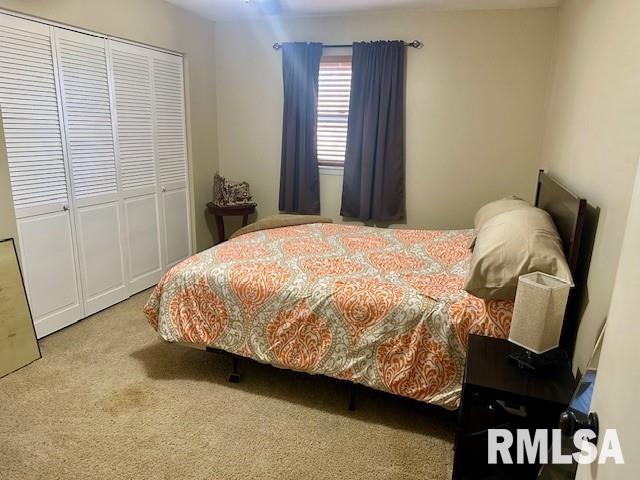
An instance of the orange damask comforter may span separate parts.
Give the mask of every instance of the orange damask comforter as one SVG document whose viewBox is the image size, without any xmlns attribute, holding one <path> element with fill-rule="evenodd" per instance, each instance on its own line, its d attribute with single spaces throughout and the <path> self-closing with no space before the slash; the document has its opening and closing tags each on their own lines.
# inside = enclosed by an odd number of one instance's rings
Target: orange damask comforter
<svg viewBox="0 0 640 480">
<path fill-rule="evenodd" d="M 459 402 L 468 334 L 476 333 L 503 338 L 508 336 L 513 302 L 480 300 L 461 289 L 468 271 L 470 230 L 434 231 L 376 228 L 328 223 L 279 228 L 246 234 L 191 257 L 167 272 L 155 289 L 144 309 L 150 323 L 165 340 L 207 345 L 280 367 L 345 379 L 385 391 L 454 409 Z"/>
</svg>

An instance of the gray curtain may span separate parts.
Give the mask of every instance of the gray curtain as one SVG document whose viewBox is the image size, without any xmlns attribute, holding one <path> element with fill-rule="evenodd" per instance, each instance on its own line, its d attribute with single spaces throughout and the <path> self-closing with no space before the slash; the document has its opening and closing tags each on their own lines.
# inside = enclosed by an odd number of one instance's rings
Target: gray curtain
<svg viewBox="0 0 640 480">
<path fill-rule="evenodd" d="M 404 153 L 405 131 L 405 45 L 401 40 L 353 43 L 351 95 L 348 124 L 347 144 L 344 169 L 341 215 L 364 220 L 390 221 L 405 218 L 405 162 Z"/>
<path fill-rule="evenodd" d="M 280 211 L 289 213 L 310 214 L 320 214 L 319 170 L 317 159 L 316 131 L 319 66 L 322 53 L 322 43 L 284 43 L 282 50 L 284 98 L 282 146 L 281 161 L 279 205 Z"/>
</svg>

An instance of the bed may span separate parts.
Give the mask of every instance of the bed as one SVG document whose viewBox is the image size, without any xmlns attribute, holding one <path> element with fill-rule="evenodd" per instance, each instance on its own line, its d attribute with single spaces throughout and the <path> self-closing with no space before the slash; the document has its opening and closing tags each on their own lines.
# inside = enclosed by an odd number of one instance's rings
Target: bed
<svg viewBox="0 0 640 480">
<path fill-rule="evenodd" d="M 469 294 L 462 289 L 469 266 L 472 230 L 434 230 L 388 229 L 343 224 L 317 223 L 264 230 L 245 234 L 189 258 L 168 271 L 154 290 L 144 310 L 148 320 L 164 340 L 217 349 L 278 367 L 334 377 L 454 410 L 459 403 L 468 336 L 473 333 L 502 338 L 508 337 L 513 302 L 506 300 L 482 300 Z M 570 260 L 578 246 L 582 214 L 555 189 L 558 184 L 541 171 L 536 199 L 551 214 L 566 245 L 565 254 Z"/>
</svg>

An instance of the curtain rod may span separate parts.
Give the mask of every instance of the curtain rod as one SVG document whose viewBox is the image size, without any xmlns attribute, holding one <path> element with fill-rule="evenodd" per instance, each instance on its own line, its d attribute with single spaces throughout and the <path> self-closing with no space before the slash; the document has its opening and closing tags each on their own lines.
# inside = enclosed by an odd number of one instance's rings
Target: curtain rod
<svg viewBox="0 0 640 480">
<path fill-rule="evenodd" d="M 419 40 L 415 40 L 411 42 L 405 42 L 404 45 L 406 47 L 410 47 L 418 49 L 423 47 L 423 43 Z M 351 48 L 353 44 L 328 44 L 323 46 L 323 48 Z M 282 48 L 282 43 L 277 42 L 272 45 L 273 49 L 277 51 Z"/>
</svg>

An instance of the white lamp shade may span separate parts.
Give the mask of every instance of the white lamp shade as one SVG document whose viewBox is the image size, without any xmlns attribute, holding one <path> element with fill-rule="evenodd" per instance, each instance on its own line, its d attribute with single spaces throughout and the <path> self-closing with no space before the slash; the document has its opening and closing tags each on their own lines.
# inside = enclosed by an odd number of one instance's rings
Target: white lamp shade
<svg viewBox="0 0 640 480">
<path fill-rule="evenodd" d="M 536 353 L 540 354 L 556 348 L 559 344 L 568 296 L 571 285 L 567 282 L 559 278 L 539 272 L 519 276 L 509 337 L 509 341 Z"/>
</svg>

